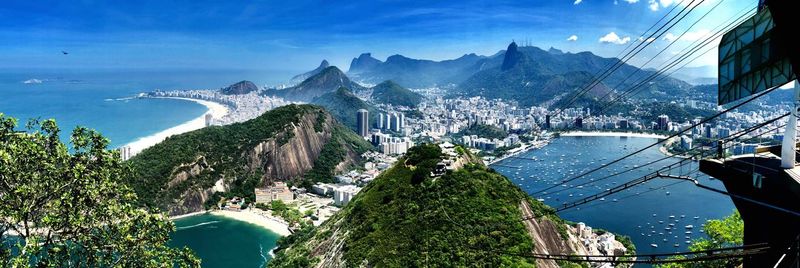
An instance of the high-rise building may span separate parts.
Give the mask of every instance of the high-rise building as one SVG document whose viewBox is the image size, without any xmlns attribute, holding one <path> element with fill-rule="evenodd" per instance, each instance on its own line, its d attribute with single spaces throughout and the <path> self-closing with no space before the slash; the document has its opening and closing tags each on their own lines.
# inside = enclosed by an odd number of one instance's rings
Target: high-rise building
<svg viewBox="0 0 800 268">
<path fill-rule="evenodd" d="M 545 129 L 550 129 L 551 127 L 551 117 L 549 114 L 545 116 Z"/>
<path fill-rule="evenodd" d="M 359 109 L 357 112 L 357 126 L 358 134 L 363 137 L 367 137 L 369 134 L 369 124 L 368 120 L 369 114 L 367 110 L 363 109 Z"/>
<path fill-rule="evenodd" d="M 574 128 L 579 129 L 583 128 L 583 118 L 580 117 L 576 117 L 574 121 Z"/>
<path fill-rule="evenodd" d="M 401 129 L 405 128 L 405 116 L 403 112 L 397 114 L 398 120 L 398 129 L 395 131 L 399 132 Z"/>
<path fill-rule="evenodd" d="M 383 114 L 378 114 L 378 116 L 376 124 L 376 128 L 379 129 L 385 129 L 385 123 Z"/>
<path fill-rule="evenodd" d="M 659 130 L 669 130 L 669 117 L 666 115 L 660 115 L 659 117 L 658 115 L 657 128 Z"/>
</svg>

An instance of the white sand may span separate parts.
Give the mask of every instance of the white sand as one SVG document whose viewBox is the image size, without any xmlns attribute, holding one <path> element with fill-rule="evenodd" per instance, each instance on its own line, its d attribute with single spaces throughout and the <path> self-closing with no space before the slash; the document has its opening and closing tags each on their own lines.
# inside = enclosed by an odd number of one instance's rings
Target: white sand
<svg viewBox="0 0 800 268">
<path fill-rule="evenodd" d="M 605 136 L 622 137 L 620 136 L 629 137 L 654 138 L 659 139 L 663 139 L 667 138 L 667 136 L 656 134 L 645 133 L 623 132 L 599 132 L 577 131 L 569 132 L 559 134 L 562 136 Z"/>
<path fill-rule="evenodd" d="M 209 101 L 188 98 L 168 97 L 162 97 L 164 98 L 177 99 L 195 102 L 207 107 L 208 111 L 202 115 L 196 118 L 152 135 L 140 138 L 126 145 L 126 146 L 130 146 L 132 155 L 134 155 L 149 147 L 158 143 L 173 135 L 185 133 L 205 127 L 205 114 L 210 113 L 214 119 L 219 119 L 228 114 L 228 107 L 221 104 Z"/>
<path fill-rule="evenodd" d="M 240 212 L 224 210 L 213 210 L 211 214 L 230 218 L 236 220 L 246 222 L 260 226 L 269 230 L 276 233 L 281 236 L 287 236 L 291 234 L 288 227 L 285 223 L 260 215 L 253 211 L 247 210 L 240 211 Z"/>
</svg>

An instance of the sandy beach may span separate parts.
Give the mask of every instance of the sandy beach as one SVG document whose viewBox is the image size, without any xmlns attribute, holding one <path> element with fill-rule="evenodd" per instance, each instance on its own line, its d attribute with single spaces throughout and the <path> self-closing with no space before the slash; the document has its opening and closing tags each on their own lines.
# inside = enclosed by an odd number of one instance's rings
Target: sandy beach
<svg viewBox="0 0 800 268">
<path fill-rule="evenodd" d="M 140 138 L 126 145 L 131 148 L 131 153 L 134 155 L 149 147 L 154 145 L 164 140 L 170 136 L 188 132 L 205 127 L 205 114 L 210 113 L 214 119 L 219 119 L 228 114 L 229 110 L 225 105 L 209 101 L 188 98 L 168 97 L 162 97 L 165 98 L 176 99 L 190 101 L 198 103 L 207 107 L 208 111 L 196 118 L 152 135 Z"/>
<path fill-rule="evenodd" d="M 623 132 L 607 132 L 573 131 L 571 132 L 561 133 L 560 136 L 597 136 L 626 137 L 634 137 L 649 138 L 664 139 L 668 137 L 664 135 L 645 133 Z"/>
<path fill-rule="evenodd" d="M 226 217 L 237 220 L 246 222 L 257 225 L 270 230 L 282 236 L 287 236 L 291 234 L 286 224 L 270 218 L 260 215 L 253 211 L 248 210 L 244 210 L 240 212 L 224 210 L 214 210 L 210 214 Z"/>
</svg>

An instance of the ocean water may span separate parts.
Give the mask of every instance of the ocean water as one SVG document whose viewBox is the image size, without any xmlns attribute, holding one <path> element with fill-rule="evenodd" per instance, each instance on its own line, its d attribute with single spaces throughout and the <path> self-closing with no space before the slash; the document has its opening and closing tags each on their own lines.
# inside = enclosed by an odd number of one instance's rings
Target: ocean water
<svg viewBox="0 0 800 268">
<path fill-rule="evenodd" d="M 259 85 L 279 83 L 288 79 L 290 72 L 211 70 L 110 70 L 0 69 L 0 113 L 19 119 L 18 126 L 23 127 L 30 118 L 55 119 L 62 131 L 62 140 L 67 141 L 71 130 L 76 126 L 84 126 L 99 131 L 111 141 L 111 148 L 119 147 L 141 137 L 148 136 L 195 118 L 205 113 L 206 108 L 193 102 L 180 100 L 148 99 L 130 99 L 131 96 L 156 89 L 168 90 L 179 89 L 216 89 L 243 80 L 251 80 Z M 32 79 L 42 80 L 41 84 L 27 84 L 23 82 Z"/>
<path fill-rule="evenodd" d="M 275 246 L 280 236 L 261 227 L 248 223 L 210 214 L 203 214 L 175 220 L 177 231 L 172 234 L 169 244 L 176 247 L 190 247 L 202 260 L 202 267 L 212 268 L 217 267 L 261 267 L 271 259 L 269 253 Z"/>
<path fill-rule="evenodd" d="M 698 188 L 690 183 L 667 179 L 656 179 L 649 182 L 591 203 L 560 212 L 562 218 L 575 222 L 583 222 L 592 227 L 630 236 L 639 254 L 662 253 L 688 251 L 685 241 L 704 237 L 701 226 L 706 220 L 721 218 L 732 214 L 735 208 L 729 197 Z M 505 175 L 530 194 L 554 185 L 559 185 L 561 181 L 597 167 L 654 143 L 657 139 L 624 137 L 560 137 L 541 149 L 529 151 L 519 156 L 523 158 L 535 158 L 541 161 L 511 158 L 500 162 L 500 166 L 493 166 L 497 171 Z M 578 188 L 574 185 L 602 177 L 665 157 L 655 147 L 602 170 L 549 191 L 550 195 L 533 195 L 537 199 L 542 198 L 546 204 L 555 207 L 605 190 L 654 171 L 678 160 L 670 159 L 627 173 Z M 695 171 L 693 177 L 699 178 L 700 183 L 724 190 L 722 182 Z M 672 174 L 687 174 L 697 168 L 697 164 L 674 170 Z M 664 229 L 672 222 L 675 226 L 669 230 Z M 694 229 L 686 229 L 685 225 L 693 225 Z M 553 193 L 563 189 L 568 189 L 559 193 Z"/>
</svg>

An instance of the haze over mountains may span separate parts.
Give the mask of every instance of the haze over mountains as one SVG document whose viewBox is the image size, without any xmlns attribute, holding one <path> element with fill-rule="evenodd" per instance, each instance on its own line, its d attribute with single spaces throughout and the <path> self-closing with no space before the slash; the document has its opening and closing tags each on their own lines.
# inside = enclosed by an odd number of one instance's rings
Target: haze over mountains
<svg viewBox="0 0 800 268">
<path fill-rule="evenodd" d="M 654 70 L 646 70 L 622 63 L 617 58 L 604 58 L 589 52 L 569 53 L 553 48 L 546 50 L 531 46 L 519 46 L 513 42 L 507 48 L 491 56 L 468 54 L 452 60 L 436 61 L 410 58 L 400 55 L 393 55 L 382 61 L 375 58 L 369 53 L 364 53 L 352 60 L 347 75 L 334 66 L 327 66 L 326 60 L 316 69 L 292 78 L 295 82 L 301 78 L 305 80 L 290 88 L 270 90 L 266 93 L 293 100 L 308 102 L 321 95 L 343 87 L 355 93 L 368 89 L 353 81 L 376 85 L 389 80 L 402 87 L 415 88 L 439 87 L 447 90 L 449 96 L 478 96 L 516 100 L 523 106 L 538 105 L 556 105 L 569 99 L 573 93 L 592 83 L 595 78 L 603 75 L 604 71 L 613 66 L 617 69 L 600 83 L 596 83 L 588 93 L 577 99 L 576 105 L 591 107 L 612 99 L 620 93 L 631 89 L 641 81 L 657 74 Z M 635 96 L 639 98 L 670 99 L 688 96 L 692 84 L 670 77 L 659 77 L 638 88 Z"/>
</svg>

